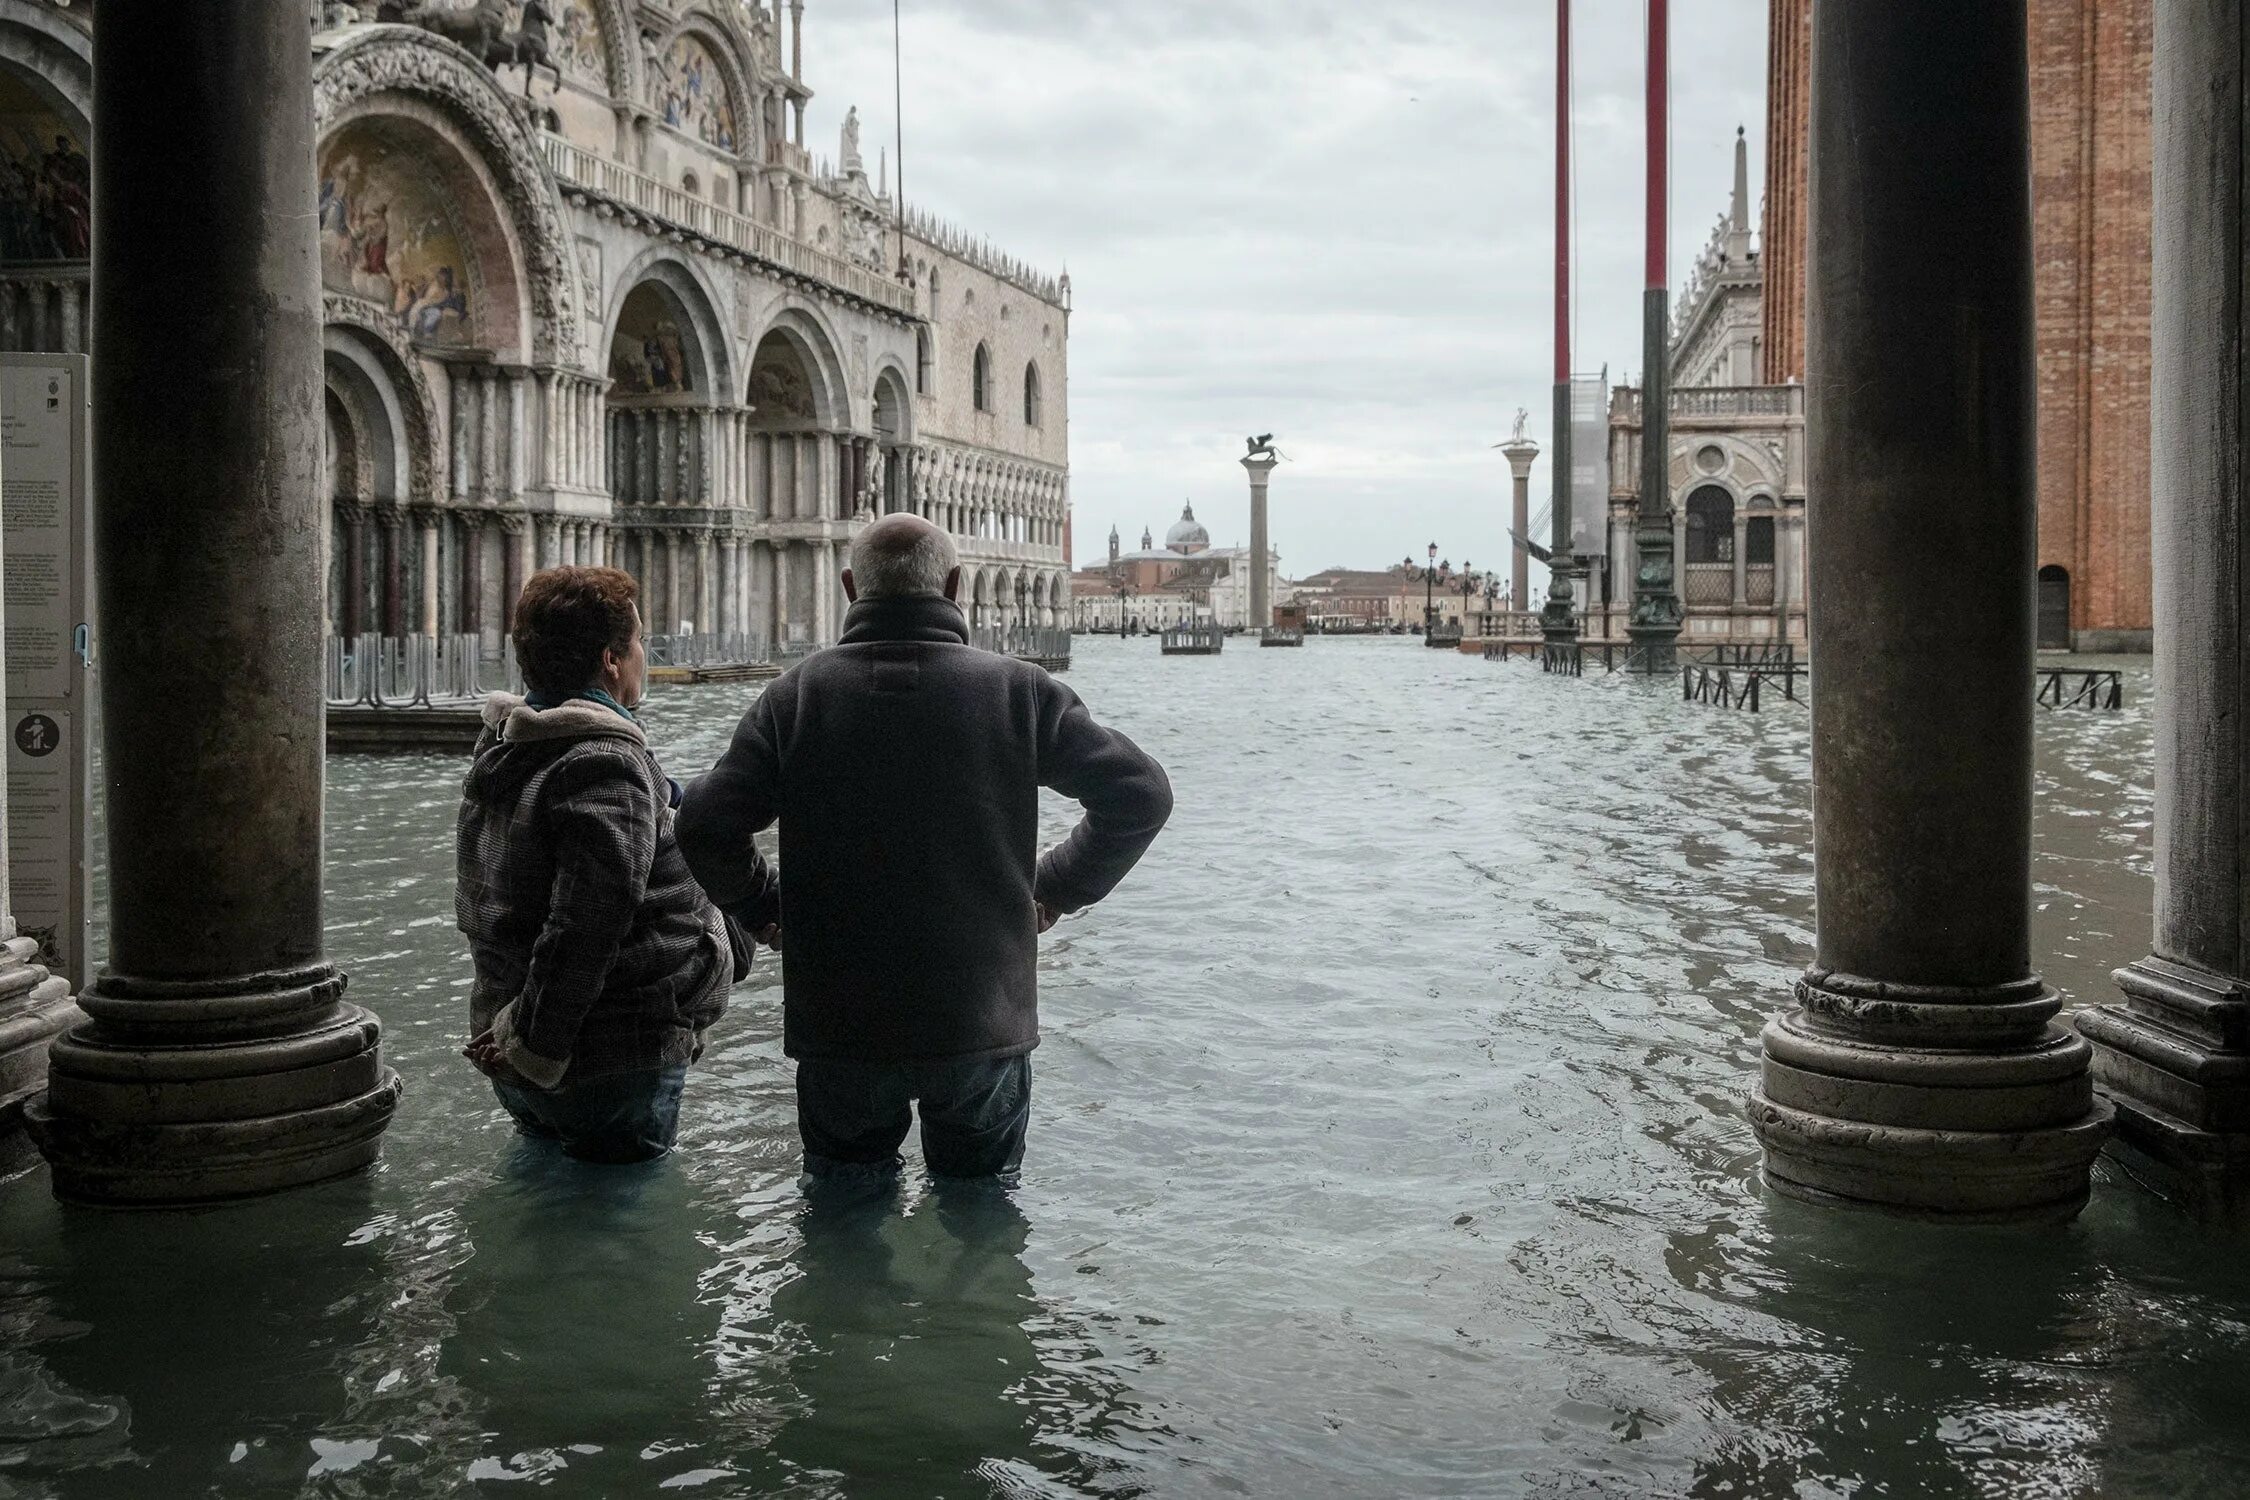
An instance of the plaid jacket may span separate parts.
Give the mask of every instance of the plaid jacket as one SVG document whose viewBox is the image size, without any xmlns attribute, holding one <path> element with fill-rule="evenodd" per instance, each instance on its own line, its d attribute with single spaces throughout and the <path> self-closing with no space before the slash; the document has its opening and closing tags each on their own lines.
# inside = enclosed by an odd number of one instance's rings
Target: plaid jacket
<svg viewBox="0 0 2250 1500">
<path fill-rule="evenodd" d="M 719 1018 L 730 985 L 747 973 L 750 944 L 735 935 L 690 874 L 674 839 L 668 784 L 637 723 L 586 700 L 538 711 L 512 695 L 494 694 L 483 709 L 485 727 L 465 789 L 458 820 L 456 912 L 474 958 L 471 1029 L 493 1031 L 509 1064 L 537 1086 L 688 1061 L 700 1054 L 700 1036 Z M 769 873 L 750 912 L 779 911 L 778 888 Z"/>
</svg>

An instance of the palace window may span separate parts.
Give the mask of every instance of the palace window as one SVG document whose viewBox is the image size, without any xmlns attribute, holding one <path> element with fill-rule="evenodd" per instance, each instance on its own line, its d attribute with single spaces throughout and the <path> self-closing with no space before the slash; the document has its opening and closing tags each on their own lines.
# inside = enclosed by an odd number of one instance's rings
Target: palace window
<svg viewBox="0 0 2250 1500">
<path fill-rule="evenodd" d="M 980 412 L 991 412 L 991 364 L 989 351 L 986 345 L 980 343 L 975 351 L 972 375 L 972 392 L 974 408 Z"/>
<path fill-rule="evenodd" d="M 1692 493 L 1687 502 L 1686 537 L 1686 563 L 1732 563 L 1734 556 L 1734 502 L 1730 493 L 1716 486 L 1705 486 Z"/>
<path fill-rule="evenodd" d="M 1024 421 L 1028 427 L 1038 427 L 1041 422 L 1041 388 L 1038 368 L 1034 362 L 1026 366 L 1024 378 Z"/>
<path fill-rule="evenodd" d="M 1753 566 L 1772 566 L 1775 561 L 1775 522 L 1771 516 L 1753 516 L 1747 522 L 1745 538 L 1746 563 Z"/>
<path fill-rule="evenodd" d="M 929 396 L 933 389 L 934 346 L 928 327 L 918 327 L 916 334 L 917 352 L 916 375 L 916 393 L 920 396 Z"/>
</svg>

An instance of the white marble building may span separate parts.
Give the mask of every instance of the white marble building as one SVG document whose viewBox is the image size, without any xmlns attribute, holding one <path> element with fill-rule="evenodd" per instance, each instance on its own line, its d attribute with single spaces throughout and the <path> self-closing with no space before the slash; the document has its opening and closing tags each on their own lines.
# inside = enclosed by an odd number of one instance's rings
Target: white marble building
<svg viewBox="0 0 2250 1500">
<path fill-rule="evenodd" d="M 639 577 L 651 630 L 725 631 L 801 647 L 833 640 L 845 606 L 836 577 L 852 532 L 870 515 L 906 509 L 945 524 L 959 540 L 980 618 L 1024 596 L 1035 624 L 1067 621 L 1069 286 L 914 210 L 902 215 L 850 114 L 830 162 L 807 147 L 804 0 L 547 0 L 549 68 L 487 67 L 480 18 L 522 34 L 523 0 L 439 1 L 412 9 L 437 29 L 381 22 L 395 8 L 371 3 L 313 5 L 332 531 L 332 630 L 477 635 L 497 650 L 514 594 L 531 570 L 560 561 L 611 562 Z M 85 5 L 0 0 L 0 112 L 18 171 L 0 178 L 1 346 L 82 349 L 86 324 L 86 227 L 53 192 L 20 184 L 74 181 L 88 135 L 91 55 Z M 850 80 L 887 98 L 888 77 Z"/>
<path fill-rule="evenodd" d="M 1760 385 L 1764 269 L 1750 226 L 1746 141 L 1738 134 L 1730 210 L 1718 220 L 1677 307 L 1670 338 L 1669 461 L 1676 583 L 1684 612 L 1680 642 L 1687 647 L 1800 643 L 1806 636 L 1805 531 L 1807 468 L 1804 387 Z M 1623 385 L 1610 393 L 1606 554 L 1597 564 L 1585 624 L 1590 639 L 1627 639 L 1640 477 L 1643 390 Z"/>
</svg>

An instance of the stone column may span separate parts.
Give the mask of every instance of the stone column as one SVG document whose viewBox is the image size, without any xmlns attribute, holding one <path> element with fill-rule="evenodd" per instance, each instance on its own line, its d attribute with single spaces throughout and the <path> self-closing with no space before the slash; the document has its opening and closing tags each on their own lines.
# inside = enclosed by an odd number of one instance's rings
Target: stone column
<svg viewBox="0 0 2250 1500">
<path fill-rule="evenodd" d="M 1732 526 L 1732 603 L 1734 610 L 1741 611 L 1747 607 L 1747 539 L 1748 517 L 1746 511 L 1738 507 L 1734 514 Z"/>
<path fill-rule="evenodd" d="M 400 1090 L 381 1058 L 376 1018 L 343 1002 L 344 976 L 324 959 L 322 919 L 323 704 L 320 654 L 309 648 L 323 618 L 321 297 L 314 227 L 311 71 L 303 8 L 255 0 L 210 0 L 193 6 L 112 6 L 95 18 L 94 83 L 105 104 L 93 145 L 96 315 L 92 356 L 100 626 L 111 898 L 108 962 L 82 1000 L 89 1019 L 53 1045 L 49 1089 L 26 1110 L 61 1197 L 124 1205 L 205 1201 L 322 1181 L 372 1163 Z M 257 232 L 181 237 L 179 226 L 209 217 Z"/>
<path fill-rule="evenodd" d="M 810 546 L 810 564 L 812 569 L 811 592 L 810 639 L 815 647 L 832 641 L 831 619 L 834 613 L 831 595 L 837 587 L 834 564 L 834 545 L 826 541 L 817 541 Z"/>
<path fill-rule="evenodd" d="M 1278 460 L 1269 455 L 1243 458 L 1242 463 L 1249 476 L 1251 489 L 1250 540 L 1251 561 L 1248 630 L 1262 632 L 1271 626 L 1268 571 L 1266 560 L 1269 551 L 1268 528 L 1268 481 Z"/>
<path fill-rule="evenodd" d="M 1815 28 L 1811 166 L 1814 244 L 1808 338 L 1812 491 L 1823 496 L 1822 524 L 1811 537 L 1817 951 L 1790 1011 L 1764 1029 L 1762 1079 L 1750 1102 L 1770 1187 L 1789 1196 L 1963 1219 L 2063 1218 L 2080 1209 L 2111 1112 L 2092 1098 L 2088 1045 L 2055 1022 L 2060 1003 L 2031 968 L 2029 944 L 2035 537 L 2033 319 L 2026 13 L 2020 6 L 1901 0 L 1869 5 L 1827 2 Z"/>
<path fill-rule="evenodd" d="M 2079 1012 L 2078 1029 L 2095 1044 L 2095 1078 L 2118 1112 L 2117 1152 L 2130 1171 L 2205 1216 L 2250 1217 L 2250 660 L 2250 429 L 2241 418 L 2250 392 L 2245 226 L 2250 87 L 2243 60 L 2250 33 L 2241 5 L 2227 0 L 2165 0 L 2155 12 L 2154 84 L 2153 502 L 2156 742 L 2155 912 L 2152 953 L 2116 973 L 2125 1001 Z"/>
<path fill-rule="evenodd" d="M 348 642 L 355 640 L 367 630 L 366 611 L 368 592 L 366 572 L 365 508 L 356 504 L 343 506 L 343 562 L 341 587 L 343 592 L 342 607 L 339 614 L 341 636 Z"/>
<path fill-rule="evenodd" d="M 421 558 L 420 629 L 423 634 L 434 637 L 440 633 L 440 518 L 436 510 L 424 509 L 416 511 L 417 540 Z"/>
<path fill-rule="evenodd" d="M 716 583 L 715 579 L 716 555 L 715 540 L 710 532 L 699 530 L 692 534 L 691 545 L 694 603 L 691 615 L 698 634 L 710 634 L 716 630 Z"/>
<path fill-rule="evenodd" d="M 515 607 L 527 575 L 537 569 L 526 564 L 533 547 L 533 539 L 527 519 L 519 514 L 511 514 L 500 519 L 501 534 L 500 539 L 502 573 L 498 628 L 504 636 L 512 631 Z"/>
<path fill-rule="evenodd" d="M 740 541 L 729 534 L 720 540 L 721 561 L 720 566 L 721 591 L 719 629 L 729 635 L 742 633 L 743 625 L 740 610 L 742 559 Z"/>
<path fill-rule="evenodd" d="M 471 373 L 465 366 L 447 366 L 449 407 L 448 439 L 451 495 L 457 500 L 465 501 L 472 495 L 473 471 L 471 440 L 474 417 L 474 393 Z"/>
<path fill-rule="evenodd" d="M 664 534 L 666 565 L 665 594 L 666 609 L 661 634 L 677 634 L 683 617 L 689 592 L 683 585 L 682 572 L 683 537 L 679 531 L 668 531 Z"/>
<path fill-rule="evenodd" d="M 406 636 L 405 605 L 405 516 L 396 506 L 385 506 L 379 515 L 383 569 L 382 578 L 382 629 L 385 636 L 396 638 Z"/>
<path fill-rule="evenodd" d="M 1512 483 L 1512 507 L 1511 522 L 1515 540 L 1511 544 L 1510 609 L 1520 611 L 1529 607 L 1529 554 L 1523 543 L 1529 540 L 1530 513 L 1529 502 L 1529 479 L 1532 466 L 1540 451 L 1537 443 L 1518 436 L 1502 446 L 1502 453 L 1510 464 Z"/>
<path fill-rule="evenodd" d="M 461 632 L 481 639 L 483 630 L 482 548 L 485 513 L 465 512 L 459 518 L 462 529 L 460 552 L 461 588 L 459 617 Z"/>
<path fill-rule="evenodd" d="M 771 637 L 776 653 L 787 640 L 788 608 L 789 543 L 785 539 L 775 538 L 770 541 L 772 561 L 770 601 L 771 609 Z"/>
<path fill-rule="evenodd" d="M 497 502 L 507 491 L 507 481 L 503 466 L 502 428 L 500 378 L 497 370 L 488 367 L 479 369 L 477 376 L 478 410 L 477 491 Z"/>
</svg>

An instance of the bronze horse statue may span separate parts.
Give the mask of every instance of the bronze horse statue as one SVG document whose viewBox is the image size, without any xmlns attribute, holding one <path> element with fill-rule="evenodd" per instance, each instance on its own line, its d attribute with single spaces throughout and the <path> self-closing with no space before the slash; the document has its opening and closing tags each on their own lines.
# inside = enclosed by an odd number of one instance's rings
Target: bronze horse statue
<svg viewBox="0 0 2250 1500">
<path fill-rule="evenodd" d="M 469 8 L 434 8 L 427 3 L 406 14 L 406 20 L 464 48 L 494 70 L 513 64 L 525 70 L 525 97 L 529 99 L 536 70 L 544 66 L 553 76 L 555 89 L 560 90 L 562 79 L 559 67 L 550 57 L 548 29 L 556 19 L 543 0 L 524 0 L 521 29 L 509 31 L 506 0 L 478 0 Z"/>
</svg>

